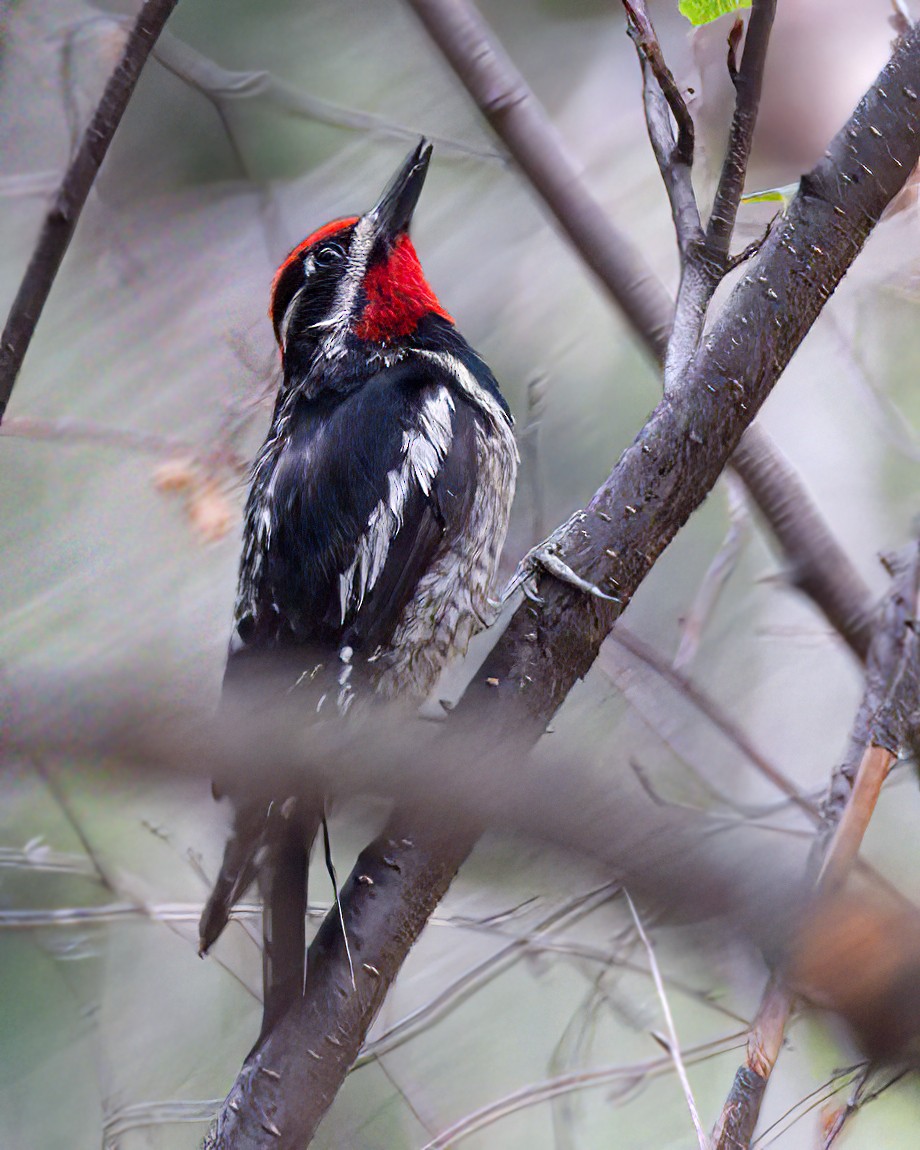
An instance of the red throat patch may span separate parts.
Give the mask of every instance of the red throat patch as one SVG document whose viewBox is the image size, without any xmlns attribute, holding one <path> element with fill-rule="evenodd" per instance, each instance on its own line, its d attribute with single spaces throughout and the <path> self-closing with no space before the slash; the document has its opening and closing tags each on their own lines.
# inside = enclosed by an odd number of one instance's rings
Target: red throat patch
<svg viewBox="0 0 920 1150">
<path fill-rule="evenodd" d="M 452 323 L 453 319 L 442 306 L 426 280 L 413 245 L 407 234 L 398 238 L 387 259 L 367 270 L 363 284 L 366 297 L 365 307 L 354 328 L 355 334 L 365 341 L 384 342 L 411 333 L 424 315 L 434 312 Z"/>
</svg>

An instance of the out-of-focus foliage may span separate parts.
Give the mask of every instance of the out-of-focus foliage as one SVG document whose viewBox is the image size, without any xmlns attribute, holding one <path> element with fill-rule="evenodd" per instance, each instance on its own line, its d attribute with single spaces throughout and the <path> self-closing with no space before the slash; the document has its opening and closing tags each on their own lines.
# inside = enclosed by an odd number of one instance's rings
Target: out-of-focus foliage
<svg viewBox="0 0 920 1150">
<path fill-rule="evenodd" d="M 242 467 L 266 428 L 276 359 L 265 311 L 272 271 L 287 249 L 323 220 L 366 207 L 419 133 L 436 141 L 435 163 L 416 216 L 415 241 L 438 294 L 499 377 L 523 429 L 530 380 L 545 381 L 539 456 L 545 531 L 587 500 L 656 401 L 659 383 L 634 339 L 497 146 L 405 7 L 395 0 L 182 1 L 168 31 L 197 55 L 197 88 L 154 58 L 141 80 L 39 326 L 0 439 L 0 656 L 14 678 L 33 667 L 155 669 L 177 694 L 217 699 L 235 582 Z M 221 853 L 225 814 L 200 786 L 164 788 L 123 777 L 116 763 L 22 763 L 4 767 L 0 825 L 0 1142 L 24 1150 L 107 1145 L 165 1150 L 193 1145 L 259 1029 L 257 920 L 243 913 L 206 963 L 194 954 L 196 917 Z M 353 1072 L 317 1140 L 319 1147 L 420 1148 L 453 1122 L 511 1096 L 463 1146 L 566 1150 L 578 1146 L 679 1147 L 693 1138 L 671 1064 L 650 1032 L 662 1029 L 658 1002 L 630 918 L 596 872 L 538 847 L 489 837 L 464 869 L 376 1022 L 366 1060 Z M 875 555 L 908 537 L 918 505 L 917 219 L 910 209 L 884 223 L 789 369 L 762 416 L 872 588 L 885 585 Z M 859 673 L 821 618 L 786 586 L 780 562 L 743 504 L 744 542 L 689 665 L 690 673 L 806 793 L 819 793 L 842 750 L 859 690 Z M 617 6 L 545 0 L 493 0 L 482 7 L 557 122 L 593 190 L 673 288 L 677 273 L 671 223 L 643 126 L 638 69 Z M 120 46 L 121 23 L 84 0 L 37 0 L 8 10 L 0 66 L 0 306 L 11 302 L 48 198 Z M 779 853 L 805 849 L 807 831 L 734 744 L 640 662 L 616 651 L 617 685 L 596 671 L 572 695 L 547 739 L 590 746 L 611 787 L 634 789 L 712 810 L 719 830 L 759 810 Z M 792 183 L 819 154 L 888 55 L 888 0 L 874 0 L 804 1 L 780 7 L 749 188 Z M 698 954 L 693 931 L 652 930 L 701 1113 L 716 1115 L 739 1055 L 731 1047 L 757 1004 L 764 972 L 741 953 Z M 707 571 L 729 528 L 727 488 L 722 484 L 653 570 L 625 621 L 670 662 Z M 670 0 L 653 6 L 673 71 L 692 94 L 701 147 L 697 186 L 707 198 L 732 107 L 720 25 L 691 34 Z M 814 1147 L 820 1112 L 807 1109 L 852 1053 L 840 1036 L 800 1021 L 770 1086 L 764 1120 L 779 1147 Z M 906 771 L 893 777 L 865 846 L 866 856 L 909 895 L 916 896 L 918 798 Z M 917 1115 L 908 1093 L 889 1094 L 858 1118 L 861 1145 L 913 1146 Z M 332 837 L 341 873 L 376 823 L 373 808 L 338 812 Z M 534 473 L 525 466 L 506 570 L 534 539 Z M 771 206 L 743 209 L 738 248 L 763 231 Z M 397 1043 L 387 1032 L 420 1009 L 423 1022 Z M 319 910 L 331 897 L 319 875 L 311 892 Z M 226 95 L 226 69 L 249 77 Z"/>
</svg>

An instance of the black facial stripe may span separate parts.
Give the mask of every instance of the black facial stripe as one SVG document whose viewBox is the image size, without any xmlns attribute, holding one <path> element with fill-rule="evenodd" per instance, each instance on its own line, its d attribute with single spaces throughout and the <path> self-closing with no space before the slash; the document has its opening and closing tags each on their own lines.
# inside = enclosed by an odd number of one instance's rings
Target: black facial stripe
<svg viewBox="0 0 920 1150">
<path fill-rule="evenodd" d="M 294 257 L 289 256 L 276 280 L 271 306 L 271 317 L 276 336 L 279 337 L 284 317 L 294 297 L 309 278 L 312 284 L 316 284 L 320 298 L 331 300 L 356 226 L 352 224 L 335 233 L 320 240 Z M 336 257 L 324 262 L 321 255 L 324 251 Z M 310 276 L 306 275 L 310 266 Z"/>
<path fill-rule="evenodd" d="M 272 302 L 272 312 L 271 317 L 276 336 L 279 334 L 281 324 L 288 306 L 296 293 L 304 284 L 304 272 L 302 260 L 298 259 L 290 263 L 281 274 L 276 284 Z"/>
</svg>

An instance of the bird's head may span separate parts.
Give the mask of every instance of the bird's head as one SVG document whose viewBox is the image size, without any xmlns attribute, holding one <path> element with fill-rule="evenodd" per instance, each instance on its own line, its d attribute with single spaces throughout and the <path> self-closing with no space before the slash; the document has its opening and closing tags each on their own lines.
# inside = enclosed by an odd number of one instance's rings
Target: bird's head
<svg viewBox="0 0 920 1150">
<path fill-rule="evenodd" d="M 402 345 L 412 336 L 423 317 L 432 313 L 452 322 L 426 280 L 409 235 L 409 226 L 426 176 L 432 149 L 423 139 L 398 170 L 375 206 L 363 216 L 338 219 L 316 230 L 291 252 L 276 273 L 272 286 L 270 314 L 287 375 L 308 371 L 318 358 L 327 361 Z"/>
</svg>

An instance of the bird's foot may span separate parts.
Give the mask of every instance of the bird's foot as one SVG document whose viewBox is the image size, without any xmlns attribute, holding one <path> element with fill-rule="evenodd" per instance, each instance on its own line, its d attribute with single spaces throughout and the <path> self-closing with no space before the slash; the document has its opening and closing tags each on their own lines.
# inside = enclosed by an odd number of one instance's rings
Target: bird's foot
<svg viewBox="0 0 920 1150">
<path fill-rule="evenodd" d="M 577 574 L 562 558 L 562 546 L 571 528 L 584 521 L 586 512 L 580 510 L 573 514 L 570 518 L 524 556 L 502 593 L 501 602 L 505 602 L 520 589 L 529 600 L 541 605 L 543 601 L 536 591 L 535 584 L 538 574 L 542 571 L 588 595 L 610 602 L 620 602 L 619 597 L 602 591 L 599 587 Z"/>
</svg>

